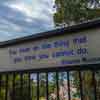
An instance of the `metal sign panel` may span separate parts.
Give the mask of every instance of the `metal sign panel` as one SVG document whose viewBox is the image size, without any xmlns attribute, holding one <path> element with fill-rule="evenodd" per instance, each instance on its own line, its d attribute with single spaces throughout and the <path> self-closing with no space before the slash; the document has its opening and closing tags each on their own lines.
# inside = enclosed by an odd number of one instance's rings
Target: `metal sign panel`
<svg viewBox="0 0 100 100">
<path fill-rule="evenodd" d="M 43 39 L 25 43 L 11 46 L 3 48 L 0 49 L 0 71 L 9 71 L 16 70 L 31 69 L 55 67 L 64 66 L 74 65 L 85 64 L 100 63 L 100 29 L 98 28 L 99 29 L 94 29 L 81 32 L 79 32 L 75 34 L 68 34 L 60 36 L 51 37 L 47 39 Z"/>
</svg>

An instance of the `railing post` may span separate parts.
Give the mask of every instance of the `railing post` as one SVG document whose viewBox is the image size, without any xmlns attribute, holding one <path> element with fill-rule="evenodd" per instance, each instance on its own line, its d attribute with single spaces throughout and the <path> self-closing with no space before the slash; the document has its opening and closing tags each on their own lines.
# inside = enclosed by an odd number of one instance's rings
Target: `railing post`
<svg viewBox="0 0 100 100">
<path fill-rule="evenodd" d="M 68 86 L 68 100 L 71 100 L 70 91 L 70 82 L 69 75 L 69 71 L 67 71 L 67 80 L 68 84 L 67 82 Z"/>
<path fill-rule="evenodd" d="M 8 74 L 6 74 L 6 86 L 5 84 L 6 88 L 5 97 L 5 100 L 8 100 Z"/>
<path fill-rule="evenodd" d="M 81 71 L 79 71 L 79 75 L 80 85 L 80 90 L 81 100 L 83 100 L 83 89 L 82 80 Z"/>
<path fill-rule="evenodd" d="M 48 89 L 48 71 L 46 74 L 46 100 L 49 100 L 49 96 Z"/>
<path fill-rule="evenodd" d="M 39 73 L 37 73 L 37 100 L 39 100 Z"/>
<path fill-rule="evenodd" d="M 59 80 L 58 71 L 56 71 L 56 80 L 57 92 L 57 100 L 59 100 Z"/>
<path fill-rule="evenodd" d="M 97 95 L 96 86 L 95 73 L 96 72 L 92 71 L 92 76 L 93 78 L 92 79 L 94 88 L 94 92 L 95 100 L 97 100 Z"/>
</svg>

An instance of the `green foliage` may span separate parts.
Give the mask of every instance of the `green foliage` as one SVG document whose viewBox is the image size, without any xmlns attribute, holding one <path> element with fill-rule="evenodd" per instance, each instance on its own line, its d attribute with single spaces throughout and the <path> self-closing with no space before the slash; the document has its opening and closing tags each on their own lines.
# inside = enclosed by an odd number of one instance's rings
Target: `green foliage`
<svg viewBox="0 0 100 100">
<path fill-rule="evenodd" d="M 5 92 L 5 89 L 3 87 L 0 92 L 0 100 L 5 100 L 5 94 L 4 96 Z"/>
<path fill-rule="evenodd" d="M 92 0 L 55 0 L 55 4 L 56 4 L 57 11 L 54 15 L 54 21 L 56 26 L 59 26 L 60 24 L 63 25 L 67 25 L 65 24 L 70 25 L 72 22 L 77 23 L 78 23 L 89 20 L 100 17 L 100 12 L 95 9 L 90 9 L 92 5 L 93 6 L 95 7 L 93 8 L 97 7 L 97 4 L 98 6 L 100 0 L 90 1 Z M 90 3 L 90 7 L 89 5 Z"/>
</svg>

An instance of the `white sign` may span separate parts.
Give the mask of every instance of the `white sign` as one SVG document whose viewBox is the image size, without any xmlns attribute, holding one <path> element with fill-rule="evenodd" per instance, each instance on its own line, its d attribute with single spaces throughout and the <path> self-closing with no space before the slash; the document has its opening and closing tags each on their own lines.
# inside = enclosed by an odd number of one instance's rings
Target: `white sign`
<svg viewBox="0 0 100 100">
<path fill-rule="evenodd" d="M 100 63 L 100 29 L 94 29 L 86 31 L 85 31 L 74 34 L 68 34 L 60 36 L 52 37 L 53 38 L 43 39 L 39 40 L 16 45 L 14 46 L 10 46 L 6 48 L 1 48 L 0 51 L 0 71 L 8 71 L 17 70 L 41 68 L 57 67 L 73 65 L 85 64 Z"/>
</svg>

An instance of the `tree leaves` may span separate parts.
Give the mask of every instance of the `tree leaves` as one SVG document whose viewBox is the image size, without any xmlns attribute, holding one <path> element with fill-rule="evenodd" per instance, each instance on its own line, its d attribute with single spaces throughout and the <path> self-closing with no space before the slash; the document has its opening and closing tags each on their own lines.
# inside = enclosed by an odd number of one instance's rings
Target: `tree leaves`
<svg viewBox="0 0 100 100">
<path fill-rule="evenodd" d="M 74 23 L 74 24 L 90 20 L 96 18 L 100 17 L 100 12 L 97 10 L 92 8 L 92 7 L 96 8 L 97 6 L 98 10 L 100 0 L 69 0 L 71 1 L 67 0 L 55 0 L 55 3 L 57 7 L 57 11 L 54 15 L 54 18 L 55 26 L 65 25 L 63 26 L 70 25 L 72 24 L 70 23 Z"/>
</svg>

